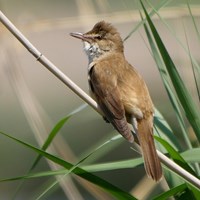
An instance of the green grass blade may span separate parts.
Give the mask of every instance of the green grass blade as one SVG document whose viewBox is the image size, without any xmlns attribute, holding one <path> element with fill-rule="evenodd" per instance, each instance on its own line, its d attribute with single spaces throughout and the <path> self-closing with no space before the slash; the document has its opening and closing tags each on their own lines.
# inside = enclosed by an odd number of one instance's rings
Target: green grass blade
<svg viewBox="0 0 200 200">
<path fill-rule="evenodd" d="M 134 200 L 137 199 L 128 193 L 113 185 L 97 176 L 94 175 L 78 167 L 77 167 L 73 169 L 72 173 L 73 173 L 81 177 L 98 186 L 102 188 L 113 196 L 118 199 L 125 199 L 123 200 L 130 199 Z M 0 134 L 1 134 L 7 137 L 24 146 L 32 150 L 50 160 L 69 170 L 73 168 L 74 166 L 74 165 L 57 157 L 46 152 L 33 146 L 18 139 L 2 132 L 0 132 Z"/>
<path fill-rule="evenodd" d="M 50 133 L 47 139 L 42 147 L 42 151 L 43 150 L 45 151 L 52 142 L 55 137 L 60 130 L 69 119 L 70 119 L 71 115 L 69 116 L 68 116 L 60 120 L 55 126 Z M 30 171 L 33 170 L 38 163 L 42 157 L 42 155 L 38 155 L 31 168 Z"/>
<path fill-rule="evenodd" d="M 190 15 L 194 26 L 196 31 L 197 36 L 199 40 L 200 43 L 200 32 L 199 31 L 196 23 L 193 15 L 191 10 L 190 5 L 188 1 L 188 0 L 186 2 Z"/>
<path fill-rule="evenodd" d="M 37 200 L 41 199 L 44 195 L 56 185 L 57 185 L 57 183 L 65 177 L 72 172 L 73 172 L 73 170 L 80 166 L 80 164 L 84 162 L 87 159 L 92 156 L 92 154 L 96 153 L 97 152 L 103 147 L 108 146 L 106 145 L 116 140 L 118 140 L 119 137 L 118 136 L 114 136 L 114 137 L 100 145 L 96 148 L 90 152 L 85 156 L 80 161 L 74 165 L 73 166 L 73 167 L 69 169 L 67 173 L 65 174 L 60 178 L 58 178 L 60 179 L 55 181 L 49 186 L 47 186 L 49 187 L 44 190 L 46 191 L 41 192 L 43 193 L 39 195 L 37 199 L 36 197 Z M 107 166 L 108 168 L 108 165 Z"/>
<path fill-rule="evenodd" d="M 174 161 L 175 162 L 184 169 L 190 173 L 195 176 L 197 176 L 195 172 L 193 170 L 183 158 L 170 144 L 161 138 L 160 138 L 156 136 L 154 136 L 156 140 L 160 142 L 166 149 L 170 155 L 171 157 Z"/>
<path fill-rule="evenodd" d="M 197 175 L 194 171 L 185 160 L 171 145 L 161 138 L 154 136 L 156 140 L 160 142 L 167 150 L 171 157 L 174 161 L 175 162 L 180 166 L 191 174 L 197 177 Z M 197 196 L 197 194 L 200 194 L 200 188 L 198 189 L 191 184 L 186 182 L 188 187 L 188 191 L 186 191 L 185 195 L 188 195 L 192 197 L 195 196 Z M 169 183 L 174 185 L 177 186 L 177 183 L 180 183 L 180 180 L 176 179 L 179 177 L 175 176 L 172 176 L 171 179 L 168 179 Z M 196 198 L 191 198 L 194 199 Z"/>
<path fill-rule="evenodd" d="M 200 103 L 200 88 L 199 90 L 200 85 L 197 83 L 199 83 L 198 79 L 198 75 L 195 74 L 197 73 L 195 67 L 194 69 L 194 65 L 192 61 L 192 57 L 189 46 L 188 38 L 186 32 L 185 28 L 184 26 L 184 30 L 187 44 L 189 55 L 190 60 L 193 74 L 195 84 L 196 88 L 199 101 Z M 200 73 L 199 74 L 200 76 Z"/>
<path fill-rule="evenodd" d="M 125 42 L 140 26 L 144 23 L 145 23 L 145 19 L 144 21 L 139 22 L 134 28 L 133 30 L 129 32 L 129 34 L 125 37 L 123 41 Z M 164 7 L 171 1 L 173 0 L 164 0 L 162 2 L 161 0 L 158 4 L 157 3 L 156 10 L 158 10 Z M 156 11 L 152 10 L 149 15 L 152 16 L 156 13 L 154 12 Z"/>
<path fill-rule="evenodd" d="M 114 170 L 119 169 L 124 169 L 133 168 L 142 164 L 143 164 L 143 162 L 142 158 L 138 158 L 134 159 L 130 159 L 128 160 L 111 162 L 98 164 L 88 165 L 83 166 L 81 167 L 82 169 L 87 171 L 88 172 L 98 172 Z M 30 173 L 27 175 L 15 177 L 4 179 L 0 180 L 0 182 L 4 182 L 16 180 L 27 179 L 37 178 L 49 176 L 64 175 L 68 174 L 69 172 L 69 170 L 63 169 L 62 170 L 48 171 L 41 172 L 37 173 Z M 74 165 L 75 166 L 79 164 Z"/>
<path fill-rule="evenodd" d="M 167 70 L 169 74 L 174 87 L 180 102 L 181 102 L 182 106 L 184 110 L 188 120 L 193 128 L 194 131 L 199 141 L 200 139 L 200 113 L 197 109 L 197 107 L 191 98 L 191 96 L 188 91 L 177 70 L 162 41 L 158 33 L 145 8 L 141 0 L 140 1 L 149 25 L 160 53 L 165 64 Z"/>
<path fill-rule="evenodd" d="M 59 121 L 52 130 L 45 142 L 43 146 L 42 145 L 42 150 L 44 150 L 45 151 L 51 143 L 60 129 L 62 128 L 66 121 L 68 121 L 68 119 L 72 116 L 67 116 L 69 117 L 66 117 Z M 32 165 L 28 171 L 28 174 L 34 169 L 39 162 L 40 160 L 43 156 L 40 154 L 39 153 Z M 24 183 L 24 181 L 22 181 L 18 186 L 16 189 L 15 193 L 14 193 L 13 198 L 14 200 L 17 196 L 17 195 L 21 189 Z"/>
<path fill-rule="evenodd" d="M 192 147 L 191 143 L 188 137 L 188 135 L 186 131 L 186 127 L 184 121 L 180 108 L 180 104 L 175 95 L 174 92 L 173 88 L 172 88 L 170 79 L 163 62 L 158 51 L 154 42 L 152 38 L 149 30 L 146 24 L 144 24 L 144 28 L 150 45 L 153 55 L 152 55 L 154 59 L 160 73 L 161 78 L 163 82 L 165 88 L 167 92 L 168 96 L 176 114 L 177 118 L 178 121 L 184 137 L 184 139 L 186 143 L 189 148 L 193 148 Z M 180 151 L 180 145 L 176 144 L 179 149 Z M 141 13 L 140 11 L 140 15 L 143 21 L 143 18 Z"/>
<path fill-rule="evenodd" d="M 191 198 L 186 198 L 188 199 L 199 199 L 200 195 L 200 189 L 195 188 L 193 185 L 187 184 L 188 188 L 189 190 L 190 188 L 192 195 L 191 193 Z M 193 197 L 194 198 L 192 198 L 192 197 Z"/>
<path fill-rule="evenodd" d="M 198 199 L 199 195 L 199 191 L 196 190 L 195 192 L 186 184 L 183 184 L 179 185 L 170 189 L 169 190 L 154 198 L 152 199 L 155 200 L 163 200 L 170 199 L 170 197 L 175 197 L 173 198 L 181 200 L 192 199 L 190 200 L 194 199 Z M 194 193 L 197 192 L 198 194 Z"/>
<path fill-rule="evenodd" d="M 176 137 L 173 133 L 170 127 L 164 118 L 158 110 L 156 108 L 155 113 L 154 120 L 154 124 L 157 134 L 158 135 L 162 138 L 164 139 L 172 146 L 177 150 L 181 150 L 181 147 Z M 166 152 L 165 148 L 164 150 L 163 148 L 162 152 Z"/>
<path fill-rule="evenodd" d="M 87 104 L 83 104 L 77 108 L 70 113 L 70 114 L 59 121 L 54 127 L 50 133 L 48 137 L 44 143 L 42 147 L 42 151 L 43 150 L 45 151 L 49 146 L 50 145 L 57 134 L 65 124 L 71 117 L 72 116 L 77 113 L 81 111 L 87 107 Z M 39 154 L 36 158 L 32 165 L 28 171 L 29 174 L 36 166 L 42 157 L 43 156 Z M 15 199 L 22 186 L 24 182 L 21 182 L 21 184 L 19 184 L 14 194 L 13 198 Z"/>
<path fill-rule="evenodd" d="M 6 182 L 18 180 L 30 179 L 37 178 L 52 176 L 61 175 L 68 173 L 69 170 L 63 169 L 65 170 L 63 170 L 47 171 L 35 173 L 30 173 L 26 175 L 19 176 L 10 178 L 1 179 L 0 182 Z"/>
<path fill-rule="evenodd" d="M 200 43 L 200 33 L 199 31 L 193 15 L 191 10 L 190 5 L 188 1 L 189 0 L 185 1 L 187 2 L 187 5 L 191 18 L 195 28 L 197 37 L 198 37 Z M 196 86 L 197 90 L 197 92 L 199 100 L 200 102 L 200 93 L 198 81 L 199 82 L 197 79 L 199 78 L 196 77 L 196 71 L 193 64 L 192 59 L 192 58 L 191 54 L 189 54 L 192 66 L 193 73 Z M 197 72 L 199 72 L 198 74 L 200 77 L 200 73 L 198 70 Z"/>
<path fill-rule="evenodd" d="M 69 119 L 75 114 L 81 111 L 87 107 L 87 104 L 83 104 L 77 108 L 73 111 L 67 116 L 60 120 L 53 128 L 48 137 L 44 143 L 42 147 L 42 151 L 43 150 L 45 151 L 49 146 L 50 145 L 57 134 Z M 43 156 L 39 155 L 38 156 L 34 162 L 30 170 L 31 171 L 37 164 L 41 158 Z"/>
<path fill-rule="evenodd" d="M 200 148 L 192 148 L 194 149 L 190 149 L 185 151 L 181 153 L 181 156 L 188 162 L 193 163 L 197 162 L 200 163 Z"/>
<path fill-rule="evenodd" d="M 170 81 L 166 70 L 165 69 L 164 65 L 162 61 L 155 45 L 152 38 L 147 26 L 144 23 L 144 28 L 152 51 L 153 55 L 152 55 L 156 63 L 158 68 L 164 85 L 168 95 L 173 107 L 174 107 L 175 111 L 177 115 L 178 119 L 182 119 L 181 116 L 181 114 L 178 103 L 175 96 L 174 95 L 172 89 L 170 85 Z M 141 13 L 140 11 L 140 15 L 143 21 L 143 18 Z M 185 124 L 181 121 L 182 123 L 180 124 Z M 183 130 L 185 130 L 184 128 Z"/>
<path fill-rule="evenodd" d="M 186 189 L 187 189 L 187 185 L 186 184 L 182 184 L 180 185 L 179 185 L 171 189 L 169 189 L 169 190 L 154 198 L 152 199 L 155 200 L 163 200 L 170 199 L 170 197 L 174 196 L 181 193 Z"/>
<path fill-rule="evenodd" d="M 174 37 L 179 44 L 188 55 L 189 55 L 189 52 L 188 52 L 186 47 L 185 46 L 177 36 L 175 32 L 174 33 L 174 29 L 170 27 L 170 26 L 166 21 L 165 19 L 160 16 L 159 12 L 157 12 L 157 11 L 152 5 L 149 0 L 146 0 L 146 1 L 148 4 L 154 11 L 163 23 L 168 29 L 170 32 Z M 193 64 L 198 73 L 200 73 L 200 66 L 196 59 L 191 55 L 192 61 Z"/>
<path fill-rule="evenodd" d="M 113 150 L 119 146 L 119 145 L 123 143 L 124 140 L 123 139 L 121 135 L 117 133 L 116 135 L 116 130 L 115 130 L 113 131 L 112 131 L 105 136 L 103 137 L 98 141 L 94 144 L 89 147 L 88 148 L 88 149 L 81 154 L 80 157 L 81 158 L 88 154 L 96 149 L 104 143 L 104 141 L 108 141 L 109 145 L 104 146 L 104 148 L 101 148 L 97 153 L 96 151 L 95 155 L 90 157 L 87 161 L 88 165 L 90 163 L 94 163 L 95 161 L 104 157 L 109 152 Z"/>
<path fill-rule="evenodd" d="M 107 163 L 95 164 L 81 167 L 84 169 L 90 172 L 99 172 L 111 170 L 122 169 L 133 168 L 142 164 L 143 164 L 143 159 L 141 158 L 135 158 L 137 159 L 132 159 L 121 161 L 109 162 Z"/>
<path fill-rule="evenodd" d="M 46 188 L 45 189 L 36 199 L 37 200 L 42 199 L 40 198 L 45 197 L 43 196 L 47 194 L 47 192 L 48 192 L 61 181 L 68 175 L 72 172 L 73 172 L 73 170 L 77 169 L 77 167 L 89 157 L 100 148 L 105 145 L 103 143 L 102 145 L 90 153 L 82 159 L 67 171 L 63 176 L 58 178 Z"/>
</svg>

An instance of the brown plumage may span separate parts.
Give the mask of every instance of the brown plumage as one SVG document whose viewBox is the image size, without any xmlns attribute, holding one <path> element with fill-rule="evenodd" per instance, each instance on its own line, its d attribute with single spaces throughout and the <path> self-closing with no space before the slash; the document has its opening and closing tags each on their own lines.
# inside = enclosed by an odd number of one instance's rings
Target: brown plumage
<svg viewBox="0 0 200 200">
<path fill-rule="evenodd" d="M 84 34 L 78 33 L 71 33 L 71 35 L 80 39 L 84 42 L 84 49 L 89 58 L 88 79 L 91 91 L 91 94 L 96 100 L 105 117 L 116 129 L 120 134 L 130 142 L 133 142 L 134 138 L 128 123 L 133 123 L 133 118 L 135 118 L 137 123 L 134 127 L 138 137 L 144 159 L 145 168 L 148 176 L 157 181 L 162 177 L 162 171 L 159 159 L 157 155 L 153 138 L 153 105 L 146 85 L 143 79 L 138 73 L 125 59 L 122 39 L 117 31 L 111 24 L 101 21 L 94 26 L 92 30 Z"/>
</svg>

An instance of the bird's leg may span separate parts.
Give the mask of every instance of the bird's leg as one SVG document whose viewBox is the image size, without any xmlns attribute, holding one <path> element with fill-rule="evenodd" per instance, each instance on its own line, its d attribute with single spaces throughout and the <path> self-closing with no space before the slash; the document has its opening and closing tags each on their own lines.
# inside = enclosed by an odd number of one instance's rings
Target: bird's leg
<svg viewBox="0 0 200 200">
<path fill-rule="evenodd" d="M 135 117 L 132 117 L 131 120 L 132 120 L 132 124 L 135 134 L 137 135 L 138 126 L 137 121 Z"/>
<path fill-rule="evenodd" d="M 138 130 L 137 121 L 135 117 L 133 115 L 131 118 L 131 124 L 133 127 L 134 133 L 132 130 L 132 133 L 134 137 L 134 141 L 138 144 L 139 144 L 138 135 L 137 137 L 138 133 Z"/>
</svg>

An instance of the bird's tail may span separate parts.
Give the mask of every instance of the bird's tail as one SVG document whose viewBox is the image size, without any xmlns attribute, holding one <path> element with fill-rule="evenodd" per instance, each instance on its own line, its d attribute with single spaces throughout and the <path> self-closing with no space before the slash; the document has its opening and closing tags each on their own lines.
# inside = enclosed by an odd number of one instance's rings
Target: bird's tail
<svg viewBox="0 0 200 200">
<path fill-rule="evenodd" d="M 153 180 L 158 181 L 161 179 L 162 175 L 162 170 L 159 158 L 158 157 L 155 146 L 153 136 L 153 129 L 151 124 L 149 120 L 147 119 L 140 119 L 142 120 L 138 120 L 138 137 L 142 152 L 144 160 L 144 163 L 147 175 L 153 179 Z"/>
</svg>

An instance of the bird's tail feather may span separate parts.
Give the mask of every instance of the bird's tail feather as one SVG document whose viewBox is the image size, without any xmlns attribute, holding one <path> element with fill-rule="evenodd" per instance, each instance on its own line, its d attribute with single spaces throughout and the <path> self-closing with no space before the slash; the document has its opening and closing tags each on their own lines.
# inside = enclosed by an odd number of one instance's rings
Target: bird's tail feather
<svg viewBox="0 0 200 200">
<path fill-rule="evenodd" d="M 144 160 L 144 163 L 147 175 L 153 179 L 153 180 L 158 181 L 161 179 L 162 175 L 162 170 L 159 158 L 158 157 L 155 146 L 153 136 L 153 129 L 151 126 L 151 125 L 147 119 L 141 119 L 143 120 L 138 120 L 138 137 L 142 152 Z"/>
</svg>

